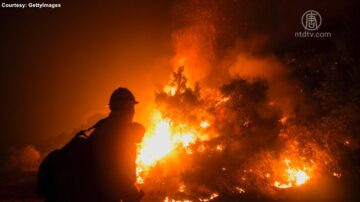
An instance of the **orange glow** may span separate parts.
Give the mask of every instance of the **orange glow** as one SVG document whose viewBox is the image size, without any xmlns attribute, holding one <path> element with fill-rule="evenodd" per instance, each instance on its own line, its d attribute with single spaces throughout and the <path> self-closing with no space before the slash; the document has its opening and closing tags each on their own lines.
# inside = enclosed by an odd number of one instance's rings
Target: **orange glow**
<svg viewBox="0 0 360 202">
<path fill-rule="evenodd" d="M 152 135 L 147 135 L 146 138 L 143 143 L 141 150 L 140 149 L 139 161 L 146 165 L 149 165 L 163 157 L 172 150 L 172 144 L 170 128 L 170 124 L 167 120 L 162 120 L 157 123 L 157 124 L 154 131 Z"/>
<path fill-rule="evenodd" d="M 187 58 L 184 57 L 180 58 L 177 62 L 177 63 L 176 67 L 180 67 L 185 65 L 186 59 Z"/>
</svg>

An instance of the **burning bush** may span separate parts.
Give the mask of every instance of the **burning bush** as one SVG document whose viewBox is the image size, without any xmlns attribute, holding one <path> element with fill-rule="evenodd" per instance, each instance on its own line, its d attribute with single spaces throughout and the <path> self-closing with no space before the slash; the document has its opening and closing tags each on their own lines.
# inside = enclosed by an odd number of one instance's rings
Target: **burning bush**
<svg viewBox="0 0 360 202">
<path fill-rule="evenodd" d="M 284 189 L 295 189 L 309 183 L 315 183 L 320 176 L 333 173 L 340 176 L 336 158 L 330 153 L 333 146 L 321 130 L 302 123 L 296 116 L 285 116 L 279 107 L 268 99 L 268 84 L 266 80 L 259 78 L 247 79 L 237 78 L 217 89 L 210 89 L 202 90 L 197 83 L 194 88 L 190 87 L 181 67 L 173 75 L 172 81 L 160 92 L 156 94 L 157 111 L 154 115 L 154 126 L 149 129 L 139 149 L 137 162 L 138 170 L 138 184 L 148 193 L 144 201 L 186 201 L 235 200 L 247 198 L 263 199 L 270 200 L 278 197 L 277 193 Z"/>
</svg>

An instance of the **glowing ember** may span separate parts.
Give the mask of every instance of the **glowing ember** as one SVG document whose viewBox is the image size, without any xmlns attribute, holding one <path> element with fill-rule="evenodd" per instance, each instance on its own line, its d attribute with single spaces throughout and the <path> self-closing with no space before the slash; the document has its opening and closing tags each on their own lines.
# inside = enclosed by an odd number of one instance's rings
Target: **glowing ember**
<svg viewBox="0 0 360 202">
<path fill-rule="evenodd" d="M 206 121 L 201 121 L 200 123 L 200 127 L 203 128 L 207 128 L 211 125 Z"/>
<path fill-rule="evenodd" d="M 309 174 L 306 172 L 304 171 L 308 170 L 305 166 L 305 169 L 301 169 L 290 167 L 291 162 L 289 159 L 285 159 L 284 161 L 286 165 L 287 168 L 285 174 L 282 176 L 284 176 L 283 183 L 276 181 L 274 182 L 274 186 L 281 189 L 290 188 L 295 186 L 299 186 L 305 184 L 310 178 Z"/>
<path fill-rule="evenodd" d="M 286 123 L 288 119 L 288 118 L 289 117 L 285 116 L 283 117 L 279 120 L 281 123 L 282 124 L 286 124 Z"/>
<path fill-rule="evenodd" d="M 195 138 L 193 134 L 189 132 L 187 133 L 186 133 L 179 135 L 175 135 L 173 138 L 173 142 L 177 142 L 181 144 L 185 147 L 187 147 L 193 142 Z"/>
<path fill-rule="evenodd" d="M 179 188 L 180 193 L 181 192 L 184 192 L 185 190 L 185 185 L 181 185 Z"/>
<path fill-rule="evenodd" d="M 339 178 L 341 177 L 341 173 L 333 172 L 333 176 Z"/>
<path fill-rule="evenodd" d="M 207 198 L 199 198 L 199 201 L 203 202 L 207 202 L 212 200 L 218 197 L 220 195 L 217 193 L 213 193 Z"/>
<path fill-rule="evenodd" d="M 224 97 L 215 104 L 218 105 L 228 102 L 230 99 L 230 97 Z"/>
<path fill-rule="evenodd" d="M 236 191 L 241 194 L 241 193 L 245 193 L 246 192 L 243 188 L 237 187 L 235 187 Z"/>
<path fill-rule="evenodd" d="M 169 197 L 165 197 L 164 202 L 193 202 L 190 200 L 180 200 L 170 199 Z"/>
<path fill-rule="evenodd" d="M 217 151 L 222 151 L 223 150 L 223 146 L 221 145 L 217 145 L 216 148 Z"/>
<path fill-rule="evenodd" d="M 174 96 L 176 94 L 177 90 L 178 89 L 174 86 L 171 86 L 169 85 L 164 87 L 164 92 L 165 92 L 170 95 Z"/>
</svg>

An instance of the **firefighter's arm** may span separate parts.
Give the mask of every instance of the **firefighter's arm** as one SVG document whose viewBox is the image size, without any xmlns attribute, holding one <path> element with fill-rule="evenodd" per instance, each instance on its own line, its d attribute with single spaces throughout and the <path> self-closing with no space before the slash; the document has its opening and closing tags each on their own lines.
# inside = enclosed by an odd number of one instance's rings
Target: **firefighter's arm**
<svg viewBox="0 0 360 202">
<path fill-rule="evenodd" d="M 134 122 L 132 124 L 132 132 L 135 142 L 137 143 L 141 142 L 145 132 L 145 128 L 142 124 Z"/>
</svg>

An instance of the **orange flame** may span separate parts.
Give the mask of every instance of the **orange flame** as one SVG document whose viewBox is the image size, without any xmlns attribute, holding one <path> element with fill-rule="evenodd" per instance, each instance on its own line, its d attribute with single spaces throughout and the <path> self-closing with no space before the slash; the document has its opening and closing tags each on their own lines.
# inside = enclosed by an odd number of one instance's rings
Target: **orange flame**
<svg viewBox="0 0 360 202">
<path fill-rule="evenodd" d="M 152 167 L 161 159 L 172 152 L 177 146 L 181 146 L 187 148 L 190 144 L 195 142 L 196 140 L 194 133 L 190 130 L 182 131 L 177 130 L 173 128 L 171 120 L 167 119 L 163 119 L 160 112 L 156 111 L 153 115 L 153 119 L 154 125 L 145 135 L 141 144 L 139 145 L 137 159 L 136 161 L 137 165 L 137 181 L 140 185 L 144 180 L 143 178 L 150 169 Z M 187 150 L 188 154 L 192 151 Z"/>
</svg>

